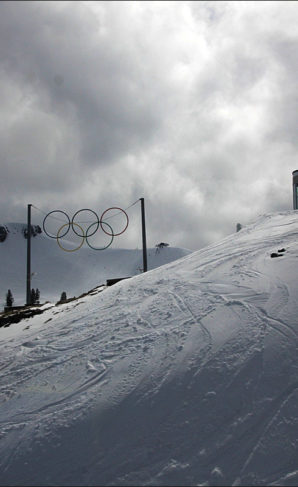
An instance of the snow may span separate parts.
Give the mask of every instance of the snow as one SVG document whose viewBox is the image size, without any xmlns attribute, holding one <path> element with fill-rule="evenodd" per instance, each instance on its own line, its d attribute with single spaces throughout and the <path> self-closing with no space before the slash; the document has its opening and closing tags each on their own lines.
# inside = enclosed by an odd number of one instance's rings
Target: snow
<svg viewBox="0 0 298 487">
<path fill-rule="evenodd" d="M 109 248 L 103 251 L 94 251 L 85 245 L 79 250 L 75 252 L 67 252 L 60 249 L 56 240 L 49 238 L 43 233 L 31 238 L 31 270 L 32 274 L 31 287 L 40 289 L 41 295 L 41 301 L 58 301 L 63 291 L 67 292 L 67 297 L 77 296 L 90 289 L 101 284 L 106 284 L 106 279 L 128 277 L 140 274 L 143 264 L 142 249 L 123 249 Z M 21 223 L 7 223 L 1 224 L 10 230 L 5 241 L 0 243 L 0 267 L 1 273 L 0 288 L 1 304 L 5 306 L 5 298 L 8 288 L 12 291 L 14 299 L 14 305 L 23 305 L 26 300 L 26 283 L 27 241 L 24 237 L 22 232 L 26 225 Z M 148 248 L 148 270 L 178 259 L 189 254 L 191 250 L 172 247 L 167 247 L 162 249 Z M 74 242 L 68 242 L 62 239 L 62 244 L 67 248 L 74 246 Z"/>
<path fill-rule="evenodd" d="M 290 211 L 260 216 L 255 223 L 209 247 L 105 289 L 101 288 L 77 300 L 57 306 L 52 303 L 46 304 L 44 313 L 0 330 L 0 372 L 1 376 L 0 445 L 1 485 L 297 485 L 298 475 L 297 434 L 298 392 L 297 257 L 298 213 Z M 282 257 L 274 259 L 269 256 L 283 248 Z"/>
</svg>

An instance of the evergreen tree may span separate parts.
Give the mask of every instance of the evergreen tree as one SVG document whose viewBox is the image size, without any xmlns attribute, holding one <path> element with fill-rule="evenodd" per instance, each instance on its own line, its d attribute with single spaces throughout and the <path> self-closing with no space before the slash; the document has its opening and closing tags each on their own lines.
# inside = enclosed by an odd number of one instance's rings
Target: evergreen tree
<svg viewBox="0 0 298 487">
<path fill-rule="evenodd" d="M 64 290 L 61 294 L 60 301 L 63 302 L 67 300 L 67 296 L 65 291 Z"/>
<path fill-rule="evenodd" d="M 35 303 L 38 304 L 40 303 L 40 292 L 38 288 L 36 288 L 35 293 Z"/>
<path fill-rule="evenodd" d="M 8 307 L 12 307 L 14 300 L 11 290 L 9 289 L 6 295 L 6 306 Z"/>
<path fill-rule="evenodd" d="M 34 289 L 32 287 L 31 292 L 31 305 L 37 304 L 36 303 L 36 293 Z"/>
</svg>

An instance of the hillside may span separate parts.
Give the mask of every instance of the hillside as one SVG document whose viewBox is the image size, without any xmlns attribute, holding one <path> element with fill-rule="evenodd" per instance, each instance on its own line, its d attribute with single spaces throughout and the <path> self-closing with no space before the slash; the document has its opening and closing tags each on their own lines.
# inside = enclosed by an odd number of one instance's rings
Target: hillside
<svg viewBox="0 0 298 487">
<path fill-rule="evenodd" d="M 298 214 L 290 211 L 262 216 L 253 224 L 215 244 L 159 268 L 120 283 L 103 291 L 57 307 L 50 304 L 43 314 L 0 330 L 1 407 L 0 412 L 1 437 L 0 450 L 1 485 L 108 485 L 113 486 L 194 485 L 298 485 L 297 411 L 298 387 L 298 337 L 297 310 Z"/>
<path fill-rule="evenodd" d="M 42 233 L 37 233 L 31 240 L 32 257 L 31 262 L 32 279 L 31 283 L 33 288 L 38 288 L 41 293 L 41 301 L 57 301 L 64 290 L 68 296 L 77 296 L 88 290 L 105 283 L 108 278 L 128 277 L 140 274 L 143 264 L 142 249 L 119 249 L 109 248 L 103 251 L 95 251 L 86 246 L 82 247 L 79 251 L 71 253 L 61 250 L 55 240 L 49 238 Z M 8 223 L 0 225 L 0 227 L 8 230 L 6 239 L 0 243 L 0 268 L 1 272 L 0 289 L 0 305 L 4 306 L 7 290 L 11 289 L 15 300 L 14 305 L 23 305 L 26 300 L 26 282 L 27 242 L 24 236 L 25 224 L 17 223 Z M 171 247 L 164 247 L 157 252 L 156 248 L 148 248 L 148 270 L 153 269 L 189 254 L 190 250 Z"/>
</svg>

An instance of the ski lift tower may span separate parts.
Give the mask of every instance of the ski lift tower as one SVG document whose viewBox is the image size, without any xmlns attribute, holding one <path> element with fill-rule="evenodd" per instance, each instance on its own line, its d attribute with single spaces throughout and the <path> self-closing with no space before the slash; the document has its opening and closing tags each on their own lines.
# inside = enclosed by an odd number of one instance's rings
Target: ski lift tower
<svg viewBox="0 0 298 487">
<path fill-rule="evenodd" d="M 298 170 L 296 170 L 292 172 L 293 182 L 293 209 L 296 210 L 298 209 Z"/>
</svg>

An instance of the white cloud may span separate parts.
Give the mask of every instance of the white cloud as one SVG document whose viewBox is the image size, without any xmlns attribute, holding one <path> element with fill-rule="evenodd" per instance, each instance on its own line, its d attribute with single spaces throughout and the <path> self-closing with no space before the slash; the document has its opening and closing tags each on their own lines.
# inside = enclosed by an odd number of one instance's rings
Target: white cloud
<svg viewBox="0 0 298 487">
<path fill-rule="evenodd" d="M 112 205 L 125 206 L 142 196 L 146 199 L 149 244 L 161 239 L 183 247 L 198 248 L 234 230 L 237 221 L 245 222 L 263 212 L 291 208 L 291 173 L 296 167 L 297 98 L 296 85 L 298 34 L 297 29 L 298 5 L 294 2 L 287 3 L 287 8 L 279 2 L 2 2 L 0 6 L 0 73 L 1 101 L 0 140 L 2 220 L 23 219 L 25 205 L 30 201 L 47 212 L 57 207 L 74 211 L 81 207 L 102 208 Z M 133 247 L 138 231 L 136 226 L 121 244 Z"/>
</svg>

